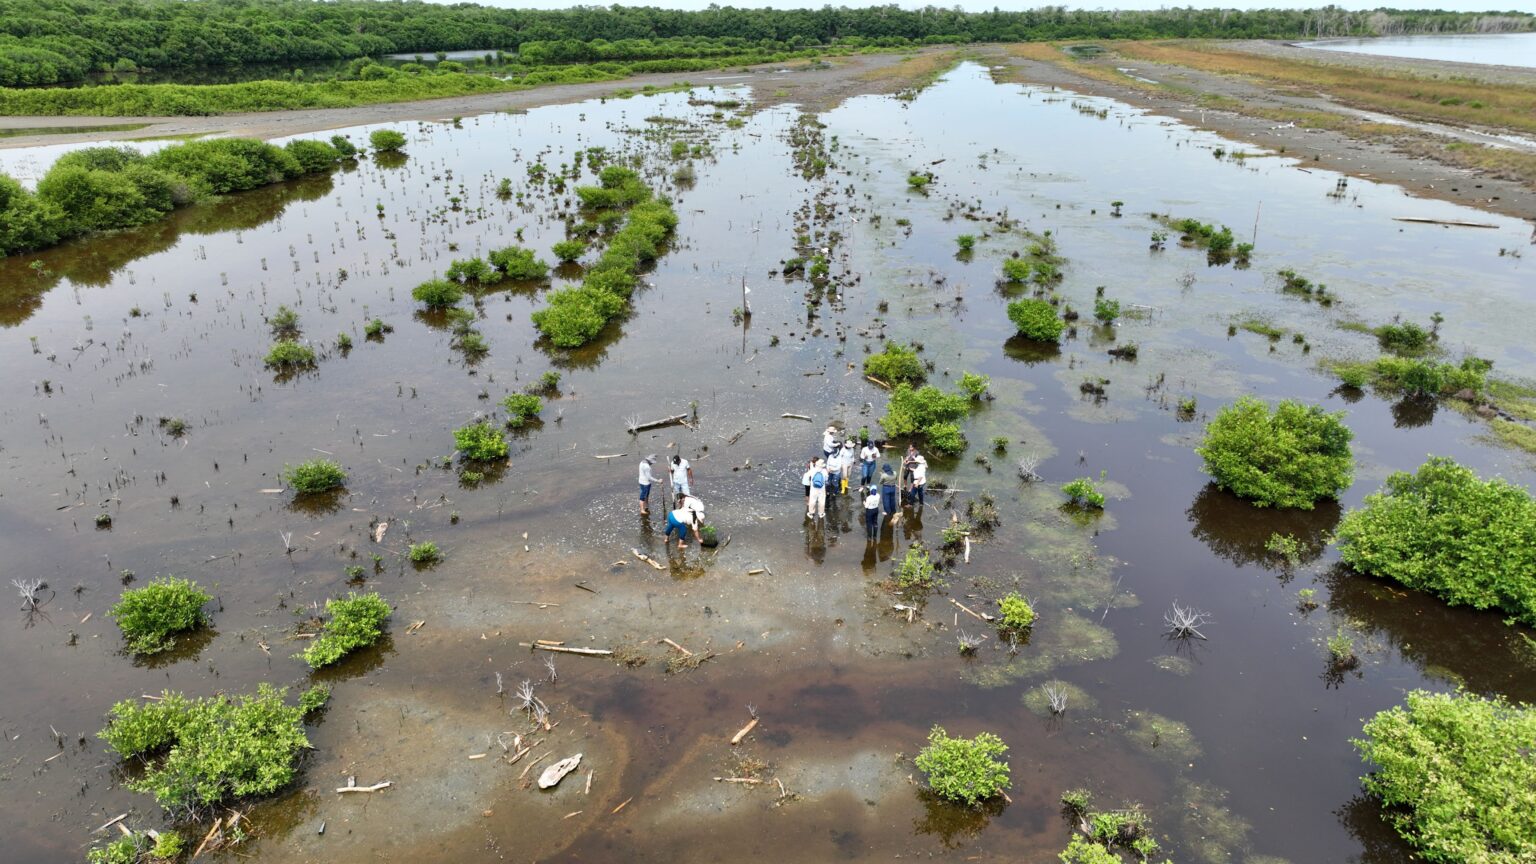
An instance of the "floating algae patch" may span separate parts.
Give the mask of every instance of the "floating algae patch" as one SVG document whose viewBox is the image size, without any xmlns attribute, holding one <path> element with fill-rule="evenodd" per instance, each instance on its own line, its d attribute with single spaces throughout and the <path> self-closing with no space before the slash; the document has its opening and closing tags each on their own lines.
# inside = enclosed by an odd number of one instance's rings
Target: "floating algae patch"
<svg viewBox="0 0 1536 864">
<path fill-rule="evenodd" d="M 1193 670 L 1193 663 L 1189 659 L 1173 655 L 1161 655 L 1148 660 L 1152 665 L 1160 670 L 1182 677 L 1187 677 Z"/>
<path fill-rule="evenodd" d="M 1222 864 L 1235 860 L 1234 856 L 1246 846 L 1251 826 L 1249 822 L 1234 813 L 1223 804 L 1228 794 L 1218 787 L 1191 781 L 1185 787 L 1185 806 L 1183 810 L 1183 822 L 1185 846 L 1197 859 L 1212 864 Z"/>
<path fill-rule="evenodd" d="M 1097 702 L 1083 689 L 1068 682 L 1057 679 L 1042 684 L 1027 691 L 1022 698 L 1024 705 L 1033 713 L 1039 716 L 1051 716 L 1058 713 L 1093 713 L 1097 708 Z M 1053 695 L 1062 707 L 1061 712 L 1054 710 L 1052 703 Z"/>
<path fill-rule="evenodd" d="M 1080 616 L 1066 612 L 1042 618 L 1029 642 L 1020 647 L 1018 654 L 999 664 L 978 665 L 966 670 L 963 677 L 970 682 L 986 688 L 1004 686 L 1016 680 L 1046 675 L 1058 668 L 1082 664 L 1115 656 L 1118 652 L 1118 645 L 1111 631 Z"/>
<path fill-rule="evenodd" d="M 1179 764 L 1187 764 L 1201 755 L 1201 749 L 1186 724 L 1151 712 L 1132 710 L 1126 713 L 1125 734 L 1133 743 L 1158 759 Z"/>
</svg>

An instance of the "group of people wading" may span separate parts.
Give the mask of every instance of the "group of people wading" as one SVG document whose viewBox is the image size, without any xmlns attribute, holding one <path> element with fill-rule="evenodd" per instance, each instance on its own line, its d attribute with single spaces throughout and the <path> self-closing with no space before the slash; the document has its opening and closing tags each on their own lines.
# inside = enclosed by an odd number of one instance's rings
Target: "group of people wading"
<svg viewBox="0 0 1536 864">
<path fill-rule="evenodd" d="M 866 536 L 871 542 L 878 539 L 882 518 L 891 519 L 905 506 L 913 505 L 919 518 L 925 502 L 927 461 L 914 447 L 909 446 L 898 473 L 889 462 L 880 463 L 886 442 L 872 440 L 864 434 L 857 441 L 851 436 L 842 439 L 836 426 L 828 426 L 823 435 L 821 457 L 808 460 L 803 477 L 808 520 L 825 520 L 829 500 L 834 504 L 853 489 L 862 505 Z M 857 469 L 857 485 L 853 480 Z"/>
</svg>

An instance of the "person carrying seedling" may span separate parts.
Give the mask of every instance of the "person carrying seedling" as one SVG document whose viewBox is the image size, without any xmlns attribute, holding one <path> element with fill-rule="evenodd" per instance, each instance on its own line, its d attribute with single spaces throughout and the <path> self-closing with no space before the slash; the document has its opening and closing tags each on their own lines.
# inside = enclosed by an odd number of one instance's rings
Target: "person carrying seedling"
<svg viewBox="0 0 1536 864">
<path fill-rule="evenodd" d="M 687 533 L 690 529 L 702 546 L 700 528 L 703 523 L 703 515 L 702 503 L 688 495 L 678 494 L 675 500 L 675 508 L 668 513 L 664 537 L 669 541 L 673 532 L 677 533 L 679 550 L 687 547 Z M 688 502 L 696 502 L 697 507 Z"/>
</svg>

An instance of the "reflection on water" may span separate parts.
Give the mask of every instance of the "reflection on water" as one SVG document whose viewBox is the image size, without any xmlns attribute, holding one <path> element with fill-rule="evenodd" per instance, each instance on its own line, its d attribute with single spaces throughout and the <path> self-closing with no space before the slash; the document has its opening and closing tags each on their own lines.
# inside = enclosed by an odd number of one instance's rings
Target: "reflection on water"
<svg viewBox="0 0 1536 864">
<path fill-rule="evenodd" d="M 1271 569 L 1280 569 L 1313 563 L 1323 554 L 1342 513 L 1339 503 L 1331 500 L 1318 501 L 1313 510 L 1260 508 L 1209 482 L 1199 490 L 1187 512 L 1192 535 L 1207 545 L 1211 551 L 1240 567 L 1255 564 Z M 1295 562 L 1287 562 L 1285 556 L 1268 548 L 1271 540 L 1276 534 L 1295 539 Z"/>
<path fill-rule="evenodd" d="M 1333 39 L 1316 42 L 1298 43 L 1303 47 L 1384 56 L 1536 68 L 1536 33 L 1467 34 L 1451 34 L 1390 36 L 1368 39 Z"/>
</svg>

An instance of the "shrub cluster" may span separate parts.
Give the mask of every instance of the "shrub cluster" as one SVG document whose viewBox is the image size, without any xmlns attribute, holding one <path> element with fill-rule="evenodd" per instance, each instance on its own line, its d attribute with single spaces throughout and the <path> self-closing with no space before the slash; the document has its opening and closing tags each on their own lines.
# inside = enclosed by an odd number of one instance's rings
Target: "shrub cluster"
<svg viewBox="0 0 1536 864">
<path fill-rule="evenodd" d="M 998 736 L 982 731 L 974 739 L 950 738 L 942 727 L 934 726 L 929 733 L 928 742 L 915 759 L 916 766 L 926 774 L 930 790 L 945 799 L 973 806 L 995 797 L 1010 786 L 1008 763 L 999 759 L 1009 750 Z"/>
<path fill-rule="evenodd" d="M 1406 704 L 1378 713 L 1363 726 L 1364 737 L 1353 742 L 1363 759 L 1376 769 L 1362 780 L 1365 790 L 1383 802 L 1387 819 L 1426 861 L 1507 864 L 1536 860 L 1536 762 L 1529 750 L 1536 737 L 1536 708 L 1506 704 L 1501 698 L 1488 699 L 1472 694 L 1429 693 L 1421 690 L 1408 693 Z"/>
<path fill-rule="evenodd" d="M 116 621 L 122 632 L 129 652 L 140 655 L 151 655 L 174 647 L 176 634 L 191 630 L 204 624 L 206 620 L 202 607 L 212 598 L 190 580 L 167 576 L 152 581 L 141 588 L 127 590 L 107 614 Z"/>
<path fill-rule="evenodd" d="M 1320 407 L 1287 400 L 1279 403 L 1273 411 L 1261 400 L 1245 396 L 1232 405 L 1222 409 L 1207 428 L 1203 444 L 1195 450 L 1218 485 L 1260 506 L 1312 509 L 1318 499 L 1334 498 L 1353 481 L 1353 462 L 1350 446 L 1353 434 L 1341 421 L 1341 414 L 1329 414 Z"/>
<path fill-rule="evenodd" d="M 1022 631 L 1032 627 L 1036 619 L 1037 614 L 1027 599 L 1015 591 L 1008 594 L 998 601 L 1001 614 L 1001 624 L 1004 630 Z"/>
<path fill-rule="evenodd" d="M 275 792 L 292 781 L 298 754 L 309 746 L 302 724 L 302 709 L 284 704 L 285 691 L 262 683 L 254 695 L 228 696 L 189 699 L 177 692 L 165 691 L 159 700 L 140 703 L 131 699 L 116 703 L 109 712 L 109 723 L 99 736 L 122 758 L 142 757 L 150 760 L 141 774 L 128 776 L 123 785 L 136 791 L 152 793 L 161 805 L 178 816 L 190 816 L 229 800 Z"/>
<path fill-rule="evenodd" d="M 1068 496 L 1070 503 L 1085 507 L 1100 509 L 1104 507 L 1106 499 L 1104 495 L 1098 491 L 1092 481 L 1088 478 L 1078 478 L 1062 485 L 1062 492 Z"/>
<path fill-rule="evenodd" d="M 284 483 L 299 493 L 306 494 L 324 492 L 344 485 L 347 475 L 345 469 L 335 461 L 317 458 L 305 461 L 293 466 L 285 466 L 279 477 Z"/>
<path fill-rule="evenodd" d="M 1491 362 L 1475 357 L 1467 357 L 1457 364 L 1399 357 L 1382 357 L 1367 363 L 1337 363 L 1332 369 L 1345 385 L 1360 388 L 1370 383 L 1383 390 L 1422 397 L 1452 394 L 1465 390 L 1480 394 L 1486 386 L 1486 375 L 1491 367 Z"/>
<path fill-rule="evenodd" d="M 509 449 L 507 441 L 501 430 L 488 421 L 480 421 L 455 430 L 454 435 L 456 448 L 465 459 L 472 461 L 489 461 L 504 458 L 508 455 Z"/>
<path fill-rule="evenodd" d="M 865 373 L 890 385 L 903 383 L 912 384 L 921 384 L 926 378 L 926 370 L 915 349 L 893 341 L 887 341 L 882 352 L 866 357 L 863 368 Z"/>
<path fill-rule="evenodd" d="M 316 359 L 315 351 L 310 347 L 295 340 L 285 339 L 274 342 L 264 360 L 265 365 L 280 370 L 314 366 Z"/>
<path fill-rule="evenodd" d="M 1435 594 L 1451 604 L 1501 610 L 1528 624 L 1536 625 L 1536 514 L 1536 501 L 1526 490 L 1497 478 L 1483 481 L 1468 469 L 1447 458 L 1431 458 L 1414 473 L 1398 472 L 1389 477 L 1383 490 L 1366 497 L 1362 507 L 1345 515 L 1335 534 L 1343 562 L 1357 570 Z"/>
<path fill-rule="evenodd" d="M 376 593 L 362 594 L 349 593 L 347 598 L 327 600 L 326 611 L 332 617 L 323 626 L 321 632 L 300 655 L 310 667 L 316 669 L 335 663 L 354 650 L 372 645 L 380 638 L 384 624 L 391 614 L 390 606 Z M 306 703 L 301 698 L 301 707 Z"/>
<path fill-rule="evenodd" d="M 510 394 L 501 403 L 507 413 L 506 424 L 512 428 L 521 428 L 537 418 L 538 414 L 542 411 L 543 401 L 539 396 L 531 393 Z M 555 380 L 558 381 L 558 375 Z"/>
<path fill-rule="evenodd" d="M 543 279 L 548 275 L 549 264 L 537 258 L 532 250 L 517 246 L 512 246 L 491 252 L 488 257 L 492 266 L 509 279 L 525 281 Z"/>
<path fill-rule="evenodd" d="M 1021 299 L 1010 303 L 1007 308 L 1007 315 L 1014 324 L 1020 334 L 1030 339 L 1043 342 L 1057 342 L 1065 329 L 1065 325 L 1058 315 L 1055 308 L 1048 301 L 1037 299 Z"/>
<path fill-rule="evenodd" d="M 972 404 L 969 396 L 946 393 L 929 384 L 914 390 L 909 384 L 896 384 L 889 399 L 886 412 L 879 422 L 889 436 L 896 437 L 921 435 L 931 449 L 946 453 L 959 453 L 965 448 L 965 439 L 956 421 L 968 415 Z"/>
<path fill-rule="evenodd" d="M 937 587 L 939 583 L 937 571 L 931 561 L 927 551 L 921 544 L 914 543 L 907 550 L 895 570 L 896 583 L 899 590 L 908 593 L 921 593 Z"/>
<path fill-rule="evenodd" d="M 371 132 L 369 138 L 370 144 L 376 151 L 391 152 L 397 152 L 403 149 L 407 142 L 406 137 L 398 131 L 389 129 L 380 129 Z"/>
<path fill-rule="evenodd" d="M 412 299 L 423 304 L 427 308 L 433 310 L 445 309 L 457 303 L 462 299 L 463 291 L 459 282 L 452 279 L 435 279 L 421 283 L 412 290 Z"/>
<path fill-rule="evenodd" d="M 564 288 L 550 294 L 548 306 L 533 313 L 533 323 L 553 345 L 565 348 L 579 347 L 594 339 L 607 323 L 626 309 L 641 266 L 655 259 L 661 253 L 661 245 L 676 227 L 678 218 L 668 202 L 649 199 L 650 193 L 634 171 L 620 166 L 608 166 L 601 171 L 599 187 L 578 187 L 577 192 L 585 208 L 630 206 L 627 222 L 612 238 L 600 259 L 589 267 L 581 286 Z"/>
<path fill-rule="evenodd" d="M 67 239 L 91 232 L 127 228 L 158 220 L 179 206 L 212 196 L 245 190 L 331 168 L 342 156 L 333 146 L 319 141 L 294 141 L 283 147 L 251 139 L 232 138 L 197 141 L 171 146 L 147 155 L 129 147 L 87 147 L 60 156 L 38 183 L 35 194 L 8 176 L 0 174 L 0 256 L 47 247 Z"/>
</svg>

